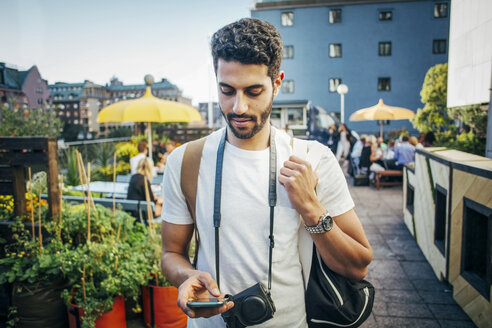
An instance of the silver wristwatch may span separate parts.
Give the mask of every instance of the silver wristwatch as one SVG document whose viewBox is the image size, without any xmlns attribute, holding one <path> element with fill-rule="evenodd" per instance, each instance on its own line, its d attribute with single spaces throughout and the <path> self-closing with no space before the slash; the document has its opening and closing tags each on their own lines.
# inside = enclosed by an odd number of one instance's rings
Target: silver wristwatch
<svg viewBox="0 0 492 328">
<path fill-rule="evenodd" d="M 324 213 L 320 218 L 317 225 L 315 226 L 308 226 L 304 225 L 305 229 L 310 233 L 316 234 L 323 233 L 327 232 L 331 230 L 333 226 L 333 220 L 331 216 L 327 213 Z"/>
</svg>

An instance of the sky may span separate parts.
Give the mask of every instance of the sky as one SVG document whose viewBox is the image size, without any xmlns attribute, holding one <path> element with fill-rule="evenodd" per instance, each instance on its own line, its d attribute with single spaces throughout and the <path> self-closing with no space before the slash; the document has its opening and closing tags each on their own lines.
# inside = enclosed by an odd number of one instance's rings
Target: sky
<svg viewBox="0 0 492 328">
<path fill-rule="evenodd" d="M 143 84 L 145 74 L 152 74 L 156 82 L 166 78 L 182 90 L 184 96 L 192 98 L 194 106 L 201 102 L 216 101 L 217 95 L 209 46 L 209 38 L 218 28 L 243 17 L 249 17 L 254 0 L 118 0 L 0 0 L 0 62 L 4 62 L 21 70 L 26 70 L 36 64 L 42 76 L 50 84 L 57 82 L 77 83 L 89 80 L 104 86 L 114 76 L 126 84 Z"/>
</svg>

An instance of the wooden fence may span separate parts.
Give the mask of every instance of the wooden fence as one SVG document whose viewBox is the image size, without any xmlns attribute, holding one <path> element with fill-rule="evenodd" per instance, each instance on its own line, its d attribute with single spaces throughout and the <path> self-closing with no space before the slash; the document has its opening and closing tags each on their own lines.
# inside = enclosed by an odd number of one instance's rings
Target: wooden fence
<svg viewBox="0 0 492 328">
<path fill-rule="evenodd" d="M 47 166 L 47 179 L 48 201 L 51 217 L 59 216 L 60 211 L 58 175 L 57 140 L 54 138 L 40 137 L 0 137 L 0 195 L 13 195 L 14 199 L 14 214 L 18 216 L 26 214 L 26 201 L 25 197 L 26 189 L 26 167 L 39 166 Z"/>
</svg>

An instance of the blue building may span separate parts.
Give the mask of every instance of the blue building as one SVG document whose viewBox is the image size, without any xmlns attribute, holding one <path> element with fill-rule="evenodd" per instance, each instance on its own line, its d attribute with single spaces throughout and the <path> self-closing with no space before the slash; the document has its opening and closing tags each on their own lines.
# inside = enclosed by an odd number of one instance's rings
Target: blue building
<svg viewBox="0 0 492 328">
<path fill-rule="evenodd" d="M 420 92 L 427 70 L 435 64 L 447 62 L 449 26 L 449 1 L 419 0 L 410 1 L 400 0 L 346 0 L 307 0 L 256 1 L 250 17 L 268 21 L 280 30 L 284 44 L 284 56 L 282 65 L 285 75 L 281 91 L 275 100 L 282 103 L 307 99 L 314 105 L 323 107 L 329 112 L 340 112 L 340 96 L 336 90 L 340 83 L 347 85 L 349 90 L 345 97 L 345 121 L 351 129 L 364 133 L 376 133 L 380 129 L 377 121 L 350 122 L 348 118 L 356 110 L 374 105 L 382 98 L 386 104 L 416 110 L 423 107 L 420 98 Z M 397 120 L 384 126 L 385 132 L 403 128 L 415 132 L 409 120 Z"/>
</svg>

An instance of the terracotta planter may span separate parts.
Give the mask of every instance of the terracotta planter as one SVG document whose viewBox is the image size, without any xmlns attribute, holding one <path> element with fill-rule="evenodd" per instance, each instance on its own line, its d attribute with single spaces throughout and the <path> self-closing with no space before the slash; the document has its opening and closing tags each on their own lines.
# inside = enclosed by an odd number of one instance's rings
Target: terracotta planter
<svg viewBox="0 0 492 328">
<path fill-rule="evenodd" d="M 122 296 L 117 296 L 114 300 L 112 310 L 104 313 L 97 319 L 95 324 L 95 328 L 126 328 L 126 324 L 125 309 L 124 300 Z M 72 304 L 69 310 L 69 328 L 80 328 L 84 313 L 83 308 L 79 307 L 76 305 Z"/>
<path fill-rule="evenodd" d="M 142 293 L 143 297 L 143 305 L 145 326 L 148 328 L 179 328 L 186 327 L 187 323 L 187 317 L 177 305 L 178 289 L 174 287 L 145 286 Z"/>
</svg>

